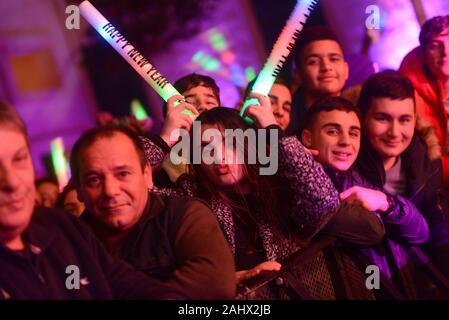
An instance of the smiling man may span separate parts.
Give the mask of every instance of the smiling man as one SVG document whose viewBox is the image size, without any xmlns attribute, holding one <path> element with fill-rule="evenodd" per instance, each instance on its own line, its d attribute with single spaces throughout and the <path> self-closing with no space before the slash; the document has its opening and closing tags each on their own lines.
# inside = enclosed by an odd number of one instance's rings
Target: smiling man
<svg viewBox="0 0 449 320">
<path fill-rule="evenodd" d="M 300 67 L 299 70 L 305 91 L 305 103 L 309 106 L 321 98 L 332 96 L 339 96 L 348 77 L 348 66 L 344 59 L 343 51 L 339 43 L 332 39 L 323 39 L 312 41 L 302 48 L 299 60 Z"/>
<path fill-rule="evenodd" d="M 358 155 L 360 147 L 361 130 L 358 110 L 351 102 L 339 97 L 332 97 L 317 101 L 308 111 L 305 118 L 305 128 L 302 133 L 302 142 L 308 148 L 319 152 L 315 159 L 324 166 L 327 172 L 340 192 L 344 191 L 351 182 L 351 168 Z M 384 236 L 385 232 L 383 223 L 374 212 L 377 208 L 367 208 L 356 202 L 344 201 L 337 212 L 324 229 L 325 232 L 348 242 L 363 245 L 371 245 L 378 244 Z"/>
<path fill-rule="evenodd" d="M 431 256 L 438 264 L 442 271 L 449 275 L 449 225 L 447 199 L 447 195 L 443 185 L 441 164 L 439 160 L 430 160 L 428 147 L 415 132 L 416 113 L 414 89 L 410 80 L 394 71 L 385 71 L 370 76 L 363 86 L 360 96 L 359 104 L 362 116 L 362 127 L 366 139 L 362 141 L 362 146 L 357 166 L 361 175 L 367 179 L 374 187 L 389 195 L 390 200 L 403 198 L 414 205 L 403 207 L 402 219 L 410 215 L 412 208 L 418 209 L 427 222 L 429 229 L 429 241 L 425 244 Z M 407 202 L 401 201 L 389 201 L 386 218 L 390 219 L 393 212 L 398 205 L 403 206 Z M 392 229 L 396 233 L 406 230 L 405 226 L 398 225 L 399 228 Z M 408 221 L 407 226 L 419 227 L 417 218 L 416 222 Z M 408 231 L 406 236 L 412 236 L 413 232 Z"/>
<path fill-rule="evenodd" d="M 332 167 L 340 171 L 347 171 L 356 160 L 360 147 L 360 140 L 361 130 L 358 110 L 348 101 L 342 98 L 335 97 L 322 100 L 315 104 L 309 111 L 306 121 L 306 127 L 302 133 L 302 140 L 306 146 L 319 151 L 316 160 L 324 165 Z"/>
<path fill-rule="evenodd" d="M 139 138 L 124 127 L 107 126 L 90 130 L 80 137 L 73 147 L 70 161 L 73 181 L 77 189 L 79 199 L 84 202 L 87 210 L 81 217 L 91 228 L 112 254 L 125 260 L 137 269 L 162 280 L 167 284 L 179 290 L 189 299 L 232 299 L 235 292 L 235 271 L 233 259 L 230 249 L 211 210 L 202 201 L 160 196 L 150 192 L 153 187 L 151 169 L 146 159 Z"/>
</svg>

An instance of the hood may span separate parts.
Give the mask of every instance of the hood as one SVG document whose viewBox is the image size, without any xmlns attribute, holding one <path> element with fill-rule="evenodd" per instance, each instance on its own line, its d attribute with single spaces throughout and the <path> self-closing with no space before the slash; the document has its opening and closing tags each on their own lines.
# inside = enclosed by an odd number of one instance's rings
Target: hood
<svg viewBox="0 0 449 320">
<path fill-rule="evenodd" d="M 435 78 L 431 75 L 430 71 L 424 61 L 424 58 L 420 47 L 416 47 L 410 52 L 406 55 L 401 63 L 399 70 L 400 73 L 410 79 L 416 91 L 428 104 L 435 105 L 439 103 L 438 97 L 436 93 L 438 92 L 438 84 Z"/>
</svg>

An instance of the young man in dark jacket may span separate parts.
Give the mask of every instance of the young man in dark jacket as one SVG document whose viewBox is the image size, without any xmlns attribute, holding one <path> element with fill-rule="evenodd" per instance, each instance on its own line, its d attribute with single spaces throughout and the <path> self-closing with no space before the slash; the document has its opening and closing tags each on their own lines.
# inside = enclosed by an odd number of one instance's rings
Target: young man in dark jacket
<svg viewBox="0 0 449 320">
<path fill-rule="evenodd" d="M 306 146 L 319 151 L 317 160 L 327 167 L 327 171 L 333 180 L 340 193 L 342 203 L 340 211 L 348 211 L 345 206 L 352 206 L 347 214 L 337 214 L 326 227 L 325 231 L 351 243 L 370 245 L 362 250 L 387 276 L 391 276 L 387 258 L 382 252 L 381 246 L 373 246 L 380 244 L 380 240 L 376 243 L 357 243 L 353 239 L 368 237 L 370 229 L 363 221 L 374 218 L 385 226 L 385 242 L 391 242 L 387 239 L 392 239 L 397 243 L 390 243 L 399 258 L 403 255 L 401 245 L 414 245 L 424 243 L 428 238 L 428 227 L 424 218 L 411 201 L 399 195 L 390 194 L 361 177 L 353 165 L 359 153 L 361 132 L 359 110 L 348 101 L 342 98 L 336 97 L 320 100 L 310 109 L 306 118 L 306 127 L 301 135 Z M 389 204 L 394 202 L 394 208 Z"/>
<path fill-rule="evenodd" d="M 416 114 L 414 91 L 410 80 L 393 71 L 385 71 L 371 76 L 364 85 L 361 92 L 359 103 L 362 116 L 362 122 L 366 139 L 362 140 L 361 152 L 357 164 L 358 171 L 370 184 L 391 195 L 399 195 L 411 201 L 420 212 L 426 220 L 429 227 L 429 240 L 425 245 L 430 255 L 444 273 L 449 274 L 449 222 L 447 200 L 447 195 L 443 186 L 441 164 L 439 160 L 430 161 L 427 148 L 415 132 Z M 392 201 L 388 210 L 389 212 L 397 205 Z"/>
<path fill-rule="evenodd" d="M 317 152 L 315 159 L 322 164 L 339 191 L 342 192 L 341 185 L 349 173 L 359 153 L 361 131 L 358 111 L 352 103 L 340 97 L 332 97 L 320 100 L 309 109 L 305 118 L 305 128 L 302 132 L 302 141 L 306 147 Z M 360 245 L 374 245 L 381 242 L 385 234 L 384 224 L 380 218 L 373 210 L 369 210 L 362 205 L 346 201 L 341 203 L 336 215 L 328 222 L 323 231 L 349 243 Z"/>
<path fill-rule="evenodd" d="M 73 182 L 77 188 L 79 198 L 85 203 L 87 210 L 82 216 L 110 252 L 128 262 L 137 269 L 160 279 L 181 292 L 189 299 L 232 299 L 235 294 L 235 268 L 231 251 L 211 210 L 201 201 L 193 199 L 189 200 L 170 196 L 160 196 L 148 191 L 153 188 L 151 170 L 146 160 L 139 138 L 125 127 L 107 126 L 90 130 L 81 136 L 72 149 L 71 164 Z"/>
<path fill-rule="evenodd" d="M 56 209 L 40 208 L 35 210 L 34 205 L 35 194 L 34 175 L 26 129 L 22 121 L 13 109 L 0 101 L 0 300 L 19 299 L 102 299 L 185 298 L 182 294 L 156 280 L 136 271 L 127 264 L 110 256 L 85 225 L 74 217 Z"/>
</svg>

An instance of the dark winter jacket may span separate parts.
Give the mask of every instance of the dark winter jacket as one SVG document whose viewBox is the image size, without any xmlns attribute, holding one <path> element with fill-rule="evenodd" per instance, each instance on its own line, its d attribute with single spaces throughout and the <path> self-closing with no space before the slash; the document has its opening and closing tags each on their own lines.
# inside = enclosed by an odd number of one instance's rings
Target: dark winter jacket
<svg viewBox="0 0 449 320">
<path fill-rule="evenodd" d="M 415 135 L 409 147 L 405 150 L 401 156 L 401 162 L 407 178 L 407 188 L 406 193 L 402 197 L 409 200 L 425 219 L 428 225 L 429 233 L 429 238 L 425 245 L 429 254 L 435 261 L 442 271 L 449 269 L 449 220 L 448 199 L 443 184 L 441 164 L 440 160 L 429 160 L 426 146 L 420 138 Z M 364 141 L 361 153 L 358 160 L 357 167 L 359 171 L 367 181 L 375 187 L 382 190 L 385 183 L 386 176 L 382 161 L 366 140 Z"/>
<path fill-rule="evenodd" d="M 85 224 L 73 216 L 59 210 L 38 207 L 35 211 L 27 228 L 22 235 L 27 245 L 26 249 L 22 251 L 13 251 L 0 244 L 0 300 L 15 299 L 39 300 L 44 299 L 162 299 L 184 298 L 180 293 L 157 280 L 149 277 L 143 273 L 135 270 L 128 264 L 110 255 Z"/>
<path fill-rule="evenodd" d="M 151 276 L 156 277 L 183 293 L 188 299 L 232 299 L 235 295 L 235 270 L 233 258 L 226 241 L 214 216 L 205 203 L 199 200 L 175 197 L 162 196 L 151 193 L 143 214 L 139 221 L 125 237 L 112 246 L 108 247 L 109 251 L 129 263 L 135 268 Z M 87 211 L 81 217 L 96 231 L 99 222 Z M 214 285 L 210 286 L 213 281 Z"/>
</svg>

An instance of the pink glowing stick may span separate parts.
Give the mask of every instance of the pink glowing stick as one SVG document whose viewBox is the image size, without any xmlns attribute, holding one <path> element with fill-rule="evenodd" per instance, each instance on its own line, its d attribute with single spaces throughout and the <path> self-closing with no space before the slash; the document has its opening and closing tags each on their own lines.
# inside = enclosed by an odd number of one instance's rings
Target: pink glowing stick
<svg viewBox="0 0 449 320">
<path fill-rule="evenodd" d="M 298 1 L 284 28 L 278 38 L 264 66 L 258 75 L 251 91 L 267 96 L 276 78 L 281 70 L 297 39 L 307 19 L 314 8 L 318 4 L 318 0 L 298 0 Z M 259 104 L 258 99 L 247 99 L 240 113 L 241 117 L 249 105 L 254 104 Z M 253 123 L 252 119 L 245 117 L 246 122 Z"/>
</svg>

